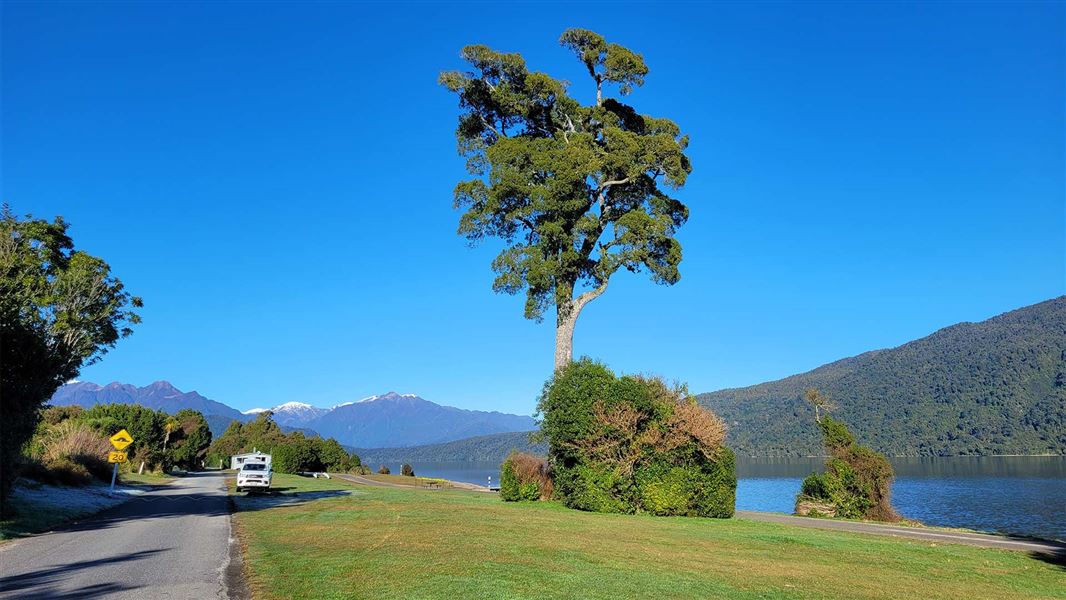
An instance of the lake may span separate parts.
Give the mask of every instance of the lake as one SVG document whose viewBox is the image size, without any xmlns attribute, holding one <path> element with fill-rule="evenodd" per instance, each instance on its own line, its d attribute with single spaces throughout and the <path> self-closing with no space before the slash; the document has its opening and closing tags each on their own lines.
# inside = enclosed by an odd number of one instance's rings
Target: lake
<svg viewBox="0 0 1066 600">
<path fill-rule="evenodd" d="M 902 515 L 929 525 L 964 528 L 1066 540 L 1066 457 L 993 457 L 895 458 L 891 460 L 897 475 L 892 491 L 893 504 Z M 821 471 L 823 459 L 738 459 L 737 509 L 791 513 L 802 479 L 813 471 Z M 494 463 L 413 463 L 416 474 L 486 485 L 491 475 L 493 486 L 499 482 L 499 465 Z"/>
</svg>

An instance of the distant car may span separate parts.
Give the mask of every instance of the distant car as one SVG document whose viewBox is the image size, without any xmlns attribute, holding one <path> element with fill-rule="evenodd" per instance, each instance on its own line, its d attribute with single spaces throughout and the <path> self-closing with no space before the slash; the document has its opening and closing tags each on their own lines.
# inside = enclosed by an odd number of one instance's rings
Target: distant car
<svg viewBox="0 0 1066 600">
<path fill-rule="evenodd" d="M 272 476 L 272 471 L 270 465 L 262 462 L 250 462 L 242 465 L 237 474 L 237 483 L 236 488 L 237 492 L 254 489 L 266 490 L 270 488 Z"/>
</svg>

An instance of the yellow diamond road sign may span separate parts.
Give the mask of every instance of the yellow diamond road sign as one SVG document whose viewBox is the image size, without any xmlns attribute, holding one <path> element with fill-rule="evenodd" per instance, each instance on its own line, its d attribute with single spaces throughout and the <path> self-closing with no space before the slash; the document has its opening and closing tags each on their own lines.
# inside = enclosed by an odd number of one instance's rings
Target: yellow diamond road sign
<svg viewBox="0 0 1066 600">
<path fill-rule="evenodd" d="M 108 461 L 110 463 L 124 463 L 128 460 L 126 452 L 113 451 L 109 452 Z"/>
<path fill-rule="evenodd" d="M 114 446 L 116 450 L 122 450 L 132 443 L 133 439 L 127 430 L 123 429 L 110 438 L 110 442 Z"/>
</svg>

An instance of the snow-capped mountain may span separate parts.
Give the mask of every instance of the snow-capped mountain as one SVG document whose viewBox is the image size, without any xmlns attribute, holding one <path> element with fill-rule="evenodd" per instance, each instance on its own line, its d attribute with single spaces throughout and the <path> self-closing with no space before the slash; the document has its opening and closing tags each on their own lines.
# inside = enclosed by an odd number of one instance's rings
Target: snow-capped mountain
<svg viewBox="0 0 1066 600">
<path fill-rule="evenodd" d="M 537 428 L 532 417 L 505 413 L 468 410 L 441 405 L 425 400 L 414 394 L 389 393 L 367 397 L 359 401 L 337 405 L 324 415 L 307 422 L 306 426 L 326 437 L 334 437 L 343 444 L 364 448 L 428 444 L 502 432 L 529 431 Z"/>
<path fill-rule="evenodd" d="M 88 382 L 72 382 L 61 387 L 50 401 L 55 405 L 80 405 L 87 408 L 97 404 L 116 403 L 137 404 L 172 414 L 186 408 L 200 411 L 208 421 L 214 435 L 220 435 L 233 420 L 249 422 L 268 409 L 272 413 L 274 421 L 287 431 L 301 429 L 308 435 L 320 434 L 324 437 L 333 437 L 343 444 L 364 448 L 383 447 L 398 447 L 445 442 L 475 436 L 536 429 L 532 417 L 505 413 L 468 410 L 436 404 L 413 394 L 386 393 L 336 405 L 327 409 L 300 402 L 289 402 L 269 409 L 255 408 L 242 412 L 194 392 L 182 392 L 167 382 L 160 381 L 144 387 L 115 383 L 102 386 Z"/>
<path fill-rule="evenodd" d="M 296 402 L 288 402 L 272 408 L 273 417 L 274 421 L 280 425 L 286 425 L 296 427 L 301 427 L 313 420 L 329 412 L 329 409 L 319 408 L 306 403 Z"/>
</svg>

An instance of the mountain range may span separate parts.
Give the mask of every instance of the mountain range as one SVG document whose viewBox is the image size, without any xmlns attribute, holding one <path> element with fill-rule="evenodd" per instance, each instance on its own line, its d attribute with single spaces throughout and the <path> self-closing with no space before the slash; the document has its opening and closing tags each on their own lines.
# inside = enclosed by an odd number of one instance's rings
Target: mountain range
<svg viewBox="0 0 1066 600">
<path fill-rule="evenodd" d="M 300 430 L 307 434 L 334 438 L 344 445 L 370 448 L 388 446 L 406 446 L 446 442 L 473 436 L 518 431 L 528 431 L 537 427 L 532 417 L 505 413 L 468 410 L 436 404 L 414 395 L 391 392 L 337 405 L 328 409 L 297 402 L 290 402 L 268 409 L 257 409 L 241 412 L 225 404 L 205 397 L 196 392 L 182 392 L 166 381 L 159 381 L 143 387 L 118 382 L 102 386 L 89 382 L 72 382 L 61 387 L 49 402 L 54 405 L 79 405 L 87 408 L 96 404 L 117 403 L 136 404 L 170 413 L 185 409 L 194 409 L 205 415 L 214 436 L 219 436 L 232 421 L 253 421 L 259 413 L 270 409 L 275 421 L 286 431 Z"/>
<path fill-rule="evenodd" d="M 832 414 L 850 427 L 860 442 L 894 456 L 934 456 L 1011 454 L 1066 454 L 1066 295 L 976 323 L 960 323 L 895 348 L 872 351 L 776 381 L 698 395 L 699 401 L 719 414 L 729 424 L 728 443 L 739 454 L 765 456 L 819 455 L 823 453 L 812 410 L 802 399 L 805 389 L 818 388 L 839 406 Z"/>
</svg>

